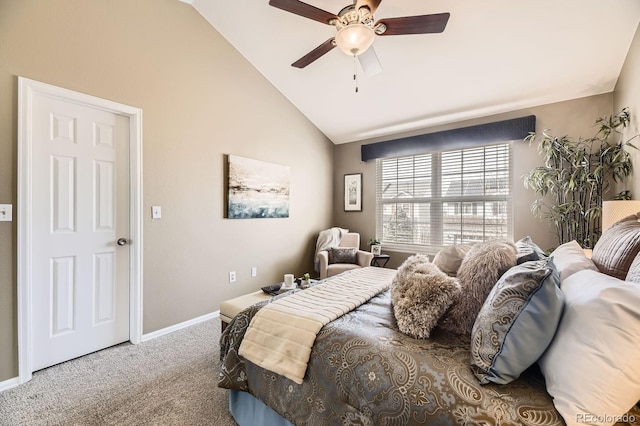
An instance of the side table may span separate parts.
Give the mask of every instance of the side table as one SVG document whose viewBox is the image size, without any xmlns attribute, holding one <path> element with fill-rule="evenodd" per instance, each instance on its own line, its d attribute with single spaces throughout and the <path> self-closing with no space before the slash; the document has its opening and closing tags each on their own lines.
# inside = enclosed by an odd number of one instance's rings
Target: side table
<svg viewBox="0 0 640 426">
<path fill-rule="evenodd" d="M 381 267 L 385 267 L 387 263 L 388 263 L 390 259 L 390 255 L 384 254 L 380 254 L 378 255 L 374 255 L 372 260 L 371 262 L 371 266 Z"/>
</svg>

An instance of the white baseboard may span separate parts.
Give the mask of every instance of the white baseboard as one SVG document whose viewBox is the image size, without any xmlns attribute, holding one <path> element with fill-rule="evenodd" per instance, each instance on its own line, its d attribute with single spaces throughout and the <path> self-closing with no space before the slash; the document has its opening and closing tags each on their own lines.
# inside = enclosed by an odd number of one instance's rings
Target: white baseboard
<svg viewBox="0 0 640 426">
<path fill-rule="evenodd" d="M 204 322 L 220 316 L 220 311 L 218 310 L 211 313 L 168 327 L 146 334 L 142 334 L 141 342 L 145 342 L 170 333 L 192 326 L 196 324 Z"/>
<path fill-rule="evenodd" d="M 2 392 L 13 388 L 18 386 L 20 384 L 18 376 L 14 378 L 10 379 L 0 382 L 0 392 Z"/>
</svg>

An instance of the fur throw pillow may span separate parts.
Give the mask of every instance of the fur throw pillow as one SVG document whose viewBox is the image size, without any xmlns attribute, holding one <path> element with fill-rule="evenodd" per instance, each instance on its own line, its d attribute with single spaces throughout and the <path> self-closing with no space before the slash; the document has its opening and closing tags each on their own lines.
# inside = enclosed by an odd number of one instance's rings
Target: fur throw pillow
<svg viewBox="0 0 640 426">
<path fill-rule="evenodd" d="M 409 257 L 400 267 L 391 285 L 391 299 L 393 306 L 393 311 L 400 331 L 415 338 L 428 338 L 431 332 L 444 312 L 448 309 L 460 292 L 460 286 L 456 279 L 449 276 L 440 270 L 423 255 L 417 254 Z"/>
<path fill-rule="evenodd" d="M 457 275 L 462 291 L 460 296 L 438 324 L 441 328 L 457 334 L 465 334 L 470 335 L 477 316 L 492 288 L 505 271 L 516 265 L 517 257 L 517 249 L 513 242 L 506 240 L 496 240 L 475 244 L 463 259 Z"/>
</svg>

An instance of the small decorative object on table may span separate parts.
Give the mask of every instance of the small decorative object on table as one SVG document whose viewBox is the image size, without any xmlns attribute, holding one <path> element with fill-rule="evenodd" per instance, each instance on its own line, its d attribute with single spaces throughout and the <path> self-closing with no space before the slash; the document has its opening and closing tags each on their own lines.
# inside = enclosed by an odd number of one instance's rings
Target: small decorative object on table
<svg viewBox="0 0 640 426">
<path fill-rule="evenodd" d="M 283 283 L 276 283 L 278 284 L 274 284 L 262 287 L 261 290 L 265 293 L 271 296 L 274 296 L 282 293 L 288 290 L 282 289 Z"/>
<path fill-rule="evenodd" d="M 292 274 L 285 274 L 284 277 L 284 281 L 282 286 L 281 289 L 285 290 L 289 290 L 294 288 L 296 287 L 296 283 L 294 281 L 294 275 Z"/>
<path fill-rule="evenodd" d="M 381 253 L 381 247 L 380 242 L 379 240 L 375 238 L 371 238 L 368 243 L 370 247 L 371 252 L 374 256 L 382 254 Z"/>
<path fill-rule="evenodd" d="M 300 283 L 300 288 L 305 288 L 309 287 L 310 281 L 310 275 L 309 273 L 305 273 L 302 277 Z"/>
</svg>

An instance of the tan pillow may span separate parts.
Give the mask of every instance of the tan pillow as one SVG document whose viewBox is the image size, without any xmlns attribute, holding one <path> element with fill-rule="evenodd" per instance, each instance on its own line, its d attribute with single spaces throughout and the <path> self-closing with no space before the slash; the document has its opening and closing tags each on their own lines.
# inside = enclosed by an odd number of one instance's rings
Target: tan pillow
<svg viewBox="0 0 640 426">
<path fill-rule="evenodd" d="M 640 213 L 624 218 L 605 231 L 598 241 L 593 249 L 593 253 L 591 259 L 598 269 L 605 274 L 624 280 L 633 261 L 640 251 Z"/>
<path fill-rule="evenodd" d="M 588 258 L 576 240 L 572 240 L 559 246 L 553 251 L 551 255 L 554 259 L 554 263 L 560 275 L 560 280 L 563 281 L 570 276 L 579 271 L 587 269 L 598 271 L 598 270 L 593 261 Z"/>
<path fill-rule="evenodd" d="M 434 264 L 443 272 L 450 276 L 456 276 L 457 273 L 462 261 L 465 256 L 473 246 L 473 244 L 459 244 L 445 247 L 437 253 L 432 262 Z"/>
</svg>

